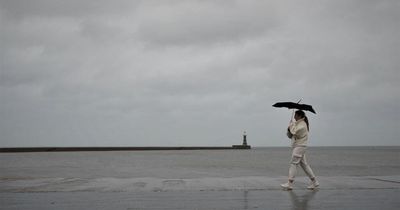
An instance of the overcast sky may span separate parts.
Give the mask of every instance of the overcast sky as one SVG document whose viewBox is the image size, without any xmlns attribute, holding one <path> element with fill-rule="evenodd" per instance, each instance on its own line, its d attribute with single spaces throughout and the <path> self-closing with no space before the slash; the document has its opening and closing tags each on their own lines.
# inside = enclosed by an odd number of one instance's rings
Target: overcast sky
<svg viewBox="0 0 400 210">
<path fill-rule="evenodd" d="M 311 131 L 309 145 L 314 146 L 338 146 L 399 145 L 400 125 L 400 1 L 373 0 L 306 0 L 298 1 L 170 0 L 166 1 L 98 0 L 0 0 L 0 147 L 43 146 L 227 146 L 241 143 L 243 130 L 247 130 L 249 143 L 253 146 L 289 146 L 285 133 L 291 110 L 273 108 L 272 104 L 279 101 L 298 101 L 312 105 L 318 114 L 307 113 L 310 119 Z"/>
</svg>

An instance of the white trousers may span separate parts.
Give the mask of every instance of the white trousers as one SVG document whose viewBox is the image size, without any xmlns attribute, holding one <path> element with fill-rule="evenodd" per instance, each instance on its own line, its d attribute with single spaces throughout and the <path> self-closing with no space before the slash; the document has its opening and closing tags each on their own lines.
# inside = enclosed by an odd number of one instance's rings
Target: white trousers
<svg viewBox="0 0 400 210">
<path fill-rule="evenodd" d="M 289 180 L 294 180 L 295 177 L 297 172 L 297 166 L 300 165 L 308 177 L 311 179 L 315 178 L 315 176 L 311 168 L 308 164 L 306 158 L 306 154 L 305 154 L 307 147 L 294 147 L 292 150 L 292 155 L 290 163 L 289 172 Z"/>
</svg>

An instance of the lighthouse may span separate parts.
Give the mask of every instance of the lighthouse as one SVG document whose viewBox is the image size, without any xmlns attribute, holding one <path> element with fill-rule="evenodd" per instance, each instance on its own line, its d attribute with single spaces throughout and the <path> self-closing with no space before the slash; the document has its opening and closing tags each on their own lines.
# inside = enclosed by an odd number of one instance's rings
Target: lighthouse
<svg viewBox="0 0 400 210">
<path fill-rule="evenodd" d="M 231 146 L 235 149 L 251 149 L 251 146 L 247 144 L 247 133 L 245 130 L 243 133 L 243 140 L 242 145 L 233 145 Z"/>
<path fill-rule="evenodd" d="M 243 136 L 243 144 L 241 145 L 246 146 L 247 146 L 247 136 L 246 131 L 244 131 Z"/>
</svg>

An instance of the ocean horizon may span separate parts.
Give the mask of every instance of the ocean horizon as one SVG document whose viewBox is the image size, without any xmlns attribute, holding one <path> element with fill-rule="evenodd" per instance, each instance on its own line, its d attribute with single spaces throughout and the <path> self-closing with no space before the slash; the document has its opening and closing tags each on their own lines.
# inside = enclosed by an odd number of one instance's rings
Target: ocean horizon
<svg viewBox="0 0 400 210">
<path fill-rule="evenodd" d="M 0 153 L 0 179 L 27 178 L 62 177 L 93 178 L 106 177 L 127 178 L 148 177 L 171 178 L 227 177 L 256 176 L 276 177 L 286 175 L 288 169 L 291 152 L 289 147 L 256 147 L 249 150 L 178 150 L 120 151 L 90 152 L 86 151 L 74 152 L 6 153 Z M 361 176 L 376 175 L 381 176 L 400 175 L 400 147 L 379 146 L 365 147 L 308 147 L 306 155 L 317 176 Z M 300 175 L 304 175 L 300 170 Z"/>
</svg>

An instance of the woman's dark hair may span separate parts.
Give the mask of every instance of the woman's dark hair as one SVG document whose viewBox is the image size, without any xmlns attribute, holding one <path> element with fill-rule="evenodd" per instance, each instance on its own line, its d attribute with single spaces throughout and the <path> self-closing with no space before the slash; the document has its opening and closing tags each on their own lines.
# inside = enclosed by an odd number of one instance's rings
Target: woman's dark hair
<svg viewBox="0 0 400 210">
<path fill-rule="evenodd" d="M 309 122 L 307 117 L 304 111 L 300 110 L 298 110 L 294 113 L 297 115 L 301 117 L 302 118 L 304 118 L 305 123 L 306 121 L 307 127 L 308 132 L 309 130 Z"/>
</svg>

